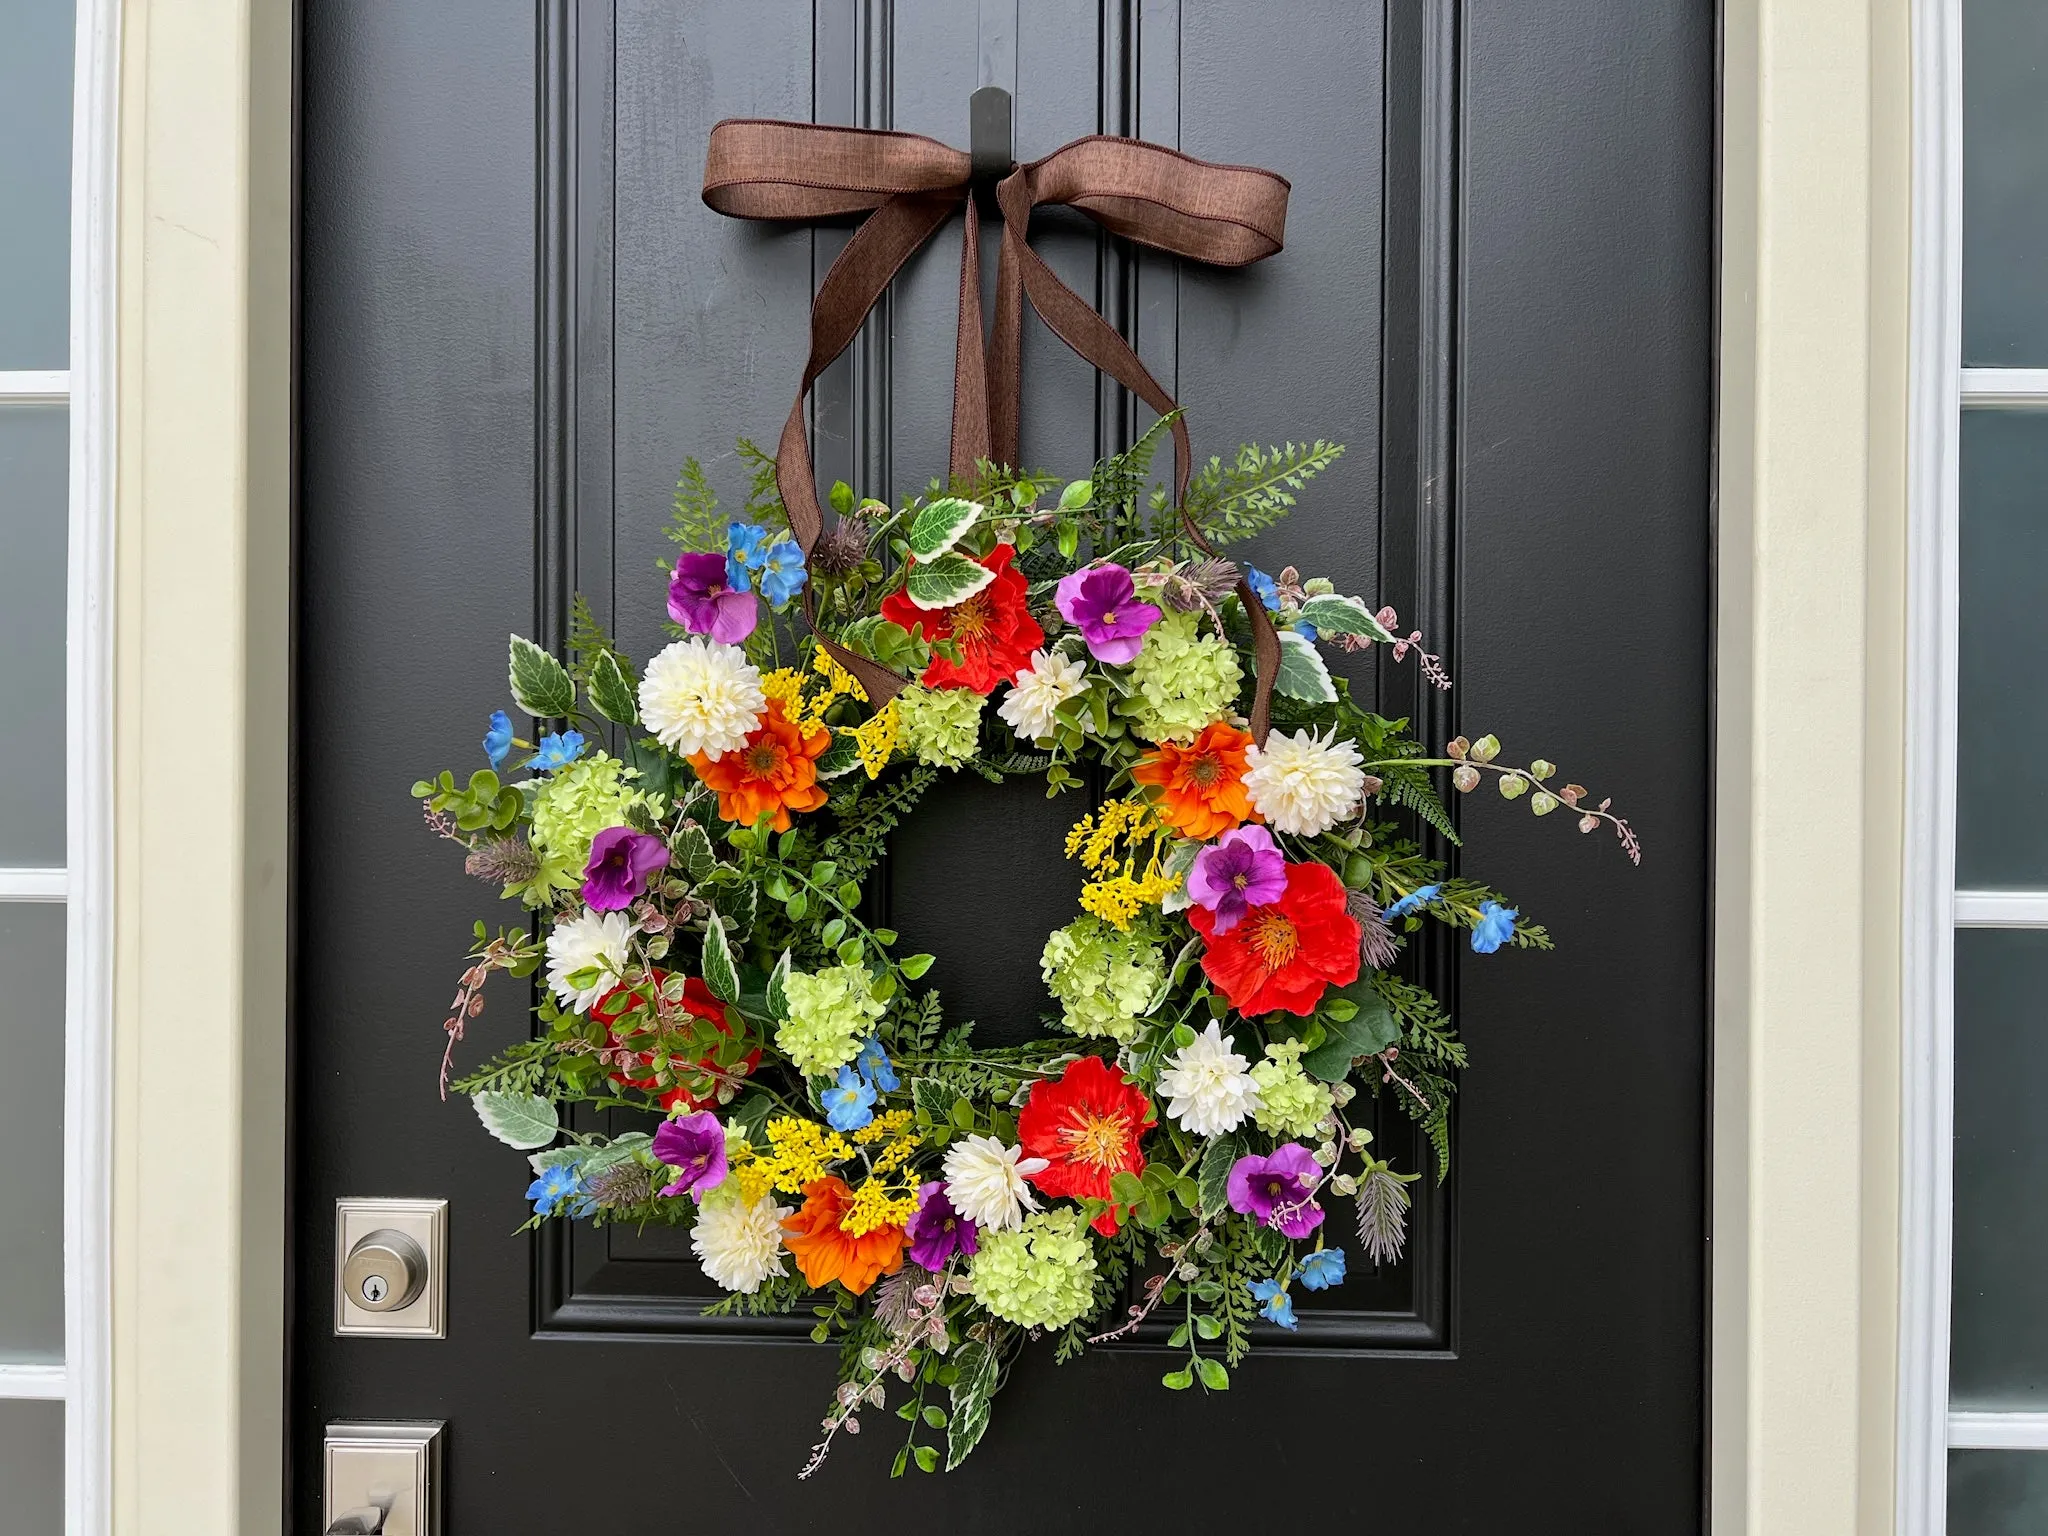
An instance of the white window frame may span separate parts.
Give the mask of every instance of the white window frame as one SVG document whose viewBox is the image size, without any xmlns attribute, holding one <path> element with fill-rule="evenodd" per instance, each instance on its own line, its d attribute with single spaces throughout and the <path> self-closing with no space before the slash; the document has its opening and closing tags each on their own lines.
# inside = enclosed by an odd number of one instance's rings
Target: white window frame
<svg viewBox="0 0 2048 1536">
<path fill-rule="evenodd" d="M 1896 1527 L 1901 1536 L 1943 1536 L 1947 1525 L 1947 1464 L 1950 1449 L 2048 1450 L 2048 1413 L 1955 1411 L 1949 1401 L 1953 1234 L 1954 936 L 1961 928 L 2048 928 L 2048 893 L 1957 890 L 1955 861 L 1959 590 L 1959 441 L 1964 410 L 2048 410 L 2048 369 L 1962 368 L 1962 0 L 1915 0 L 1908 572 L 1906 854 L 1902 944 L 1904 1000 L 1899 1417 Z"/>
<path fill-rule="evenodd" d="M 113 843 L 112 627 L 115 443 L 116 232 L 120 0 L 76 0 L 72 135 L 69 366 L 65 371 L 0 372 L 0 408 L 59 403 L 68 407 L 69 449 L 66 684 L 68 782 L 66 860 L 62 869 L 0 869 L 0 897 L 67 904 L 63 1260 L 65 1303 L 64 1360 L 59 1366 L 0 1365 L 0 1398 L 60 1400 L 65 1404 L 65 1530 L 68 1536 L 103 1536 L 111 1530 L 111 1395 L 110 1228 Z"/>
</svg>

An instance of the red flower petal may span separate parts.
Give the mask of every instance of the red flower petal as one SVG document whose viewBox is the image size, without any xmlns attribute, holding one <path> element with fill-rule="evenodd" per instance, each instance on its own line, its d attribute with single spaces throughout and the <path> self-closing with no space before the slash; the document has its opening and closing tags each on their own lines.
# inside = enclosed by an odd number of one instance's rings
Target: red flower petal
<svg viewBox="0 0 2048 1536">
<path fill-rule="evenodd" d="M 1028 666 L 1031 653 L 1045 642 L 1045 633 L 1026 605 L 1028 581 L 1011 567 L 1015 547 L 1000 543 L 978 563 L 996 572 L 995 580 L 961 604 L 938 610 L 921 609 L 900 588 L 883 597 L 881 615 L 911 632 L 921 631 L 927 641 L 951 639 L 959 646 L 963 657 L 959 664 L 935 655 L 919 681 L 929 688 L 964 687 L 985 696 Z"/>
<path fill-rule="evenodd" d="M 1036 1083 L 1018 1119 L 1019 1140 L 1027 1156 L 1046 1159 L 1048 1167 L 1026 1178 L 1048 1196 L 1110 1200 L 1111 1181 L 1117 1172 L 1141 1173 L 1146 1161 L 1140 1147 L 1143 1131 L 1154 1122 L 1153 1104 L 1124 1074 L 1097 1057 L 1085 1056 L 1070 1064 L 1060 1079 Z M 1112 1212 L 1105 1210 L 1093 1223 L 1096 1230 L 1112 1236 L 1118 1228 Z"/>
<path fill-rule="evenodd" d="M 1329 867 L 1313 862 L 1287 865 L 1288 887 L 1277 903 L 1254 909 L 1227 934 L 1215 933 L 1215 915 L 1202 907 L 1189 908 L 1188 918 L 1206 942 L 1202 963 L 1205 973 L 1238 1012 L 1250 1016 L 1281 1010 L 1305 1016 L 1312 1011 L 1328 986 L 1353 982 L 1359 973 L 1361 928 L 1346 910 L 1346 888 Z"/>
</svg>

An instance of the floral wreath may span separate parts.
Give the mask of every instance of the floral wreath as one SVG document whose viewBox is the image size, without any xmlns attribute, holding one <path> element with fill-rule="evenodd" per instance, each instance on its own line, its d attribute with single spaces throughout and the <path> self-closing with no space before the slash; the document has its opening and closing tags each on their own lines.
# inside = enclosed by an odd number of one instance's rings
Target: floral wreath
<svg viewBox="0 0 2048 1536">
<path fill-rule="evenodd" d="M 1476 953 L 1550 944 L 1502 895 L 1425 855 L 1418 828 L 1457 842 L 1433 776 L 1466 793 L 1485 781 L 1640 851 L 1628 823 L 1542 761 L 1511 767 L 1490 735 L 1429 756 L 1393 722 L 1357 706 L 1322 654 L 1384 646 L 1448 689 L 1442 663 L 1394 615 L 1289 567 L 1272 577 L 1219 551 L 1276 524 L 1341 446 L 1248 447 L 1191 474 L 1180 411 L 1145 374 L 1162 416 L 1136 444 L 1065 485 L 956 446 L 954 474 L 900 507 L 832 487 L 827 528 L 803 447 L 802 397 L 776 456 L 740 443 L 753 475 L 742 516 L 728 520 L 694 459 L 677 486 L 666 597 L 671 642 L 637 670 L 577 600 L 564 660 L 515 635 L 508 677 L 515 708 L 550 727 L 523 741 L 507 711 L 491 714 L 483 768 L 414 784 L 432 829 L 464 848 L 467 870 L 524 903 L 529 921 L 478 937 L 445 1027 L 442 1085 L 468 1094 L 490 1135 L 530 1154 L 532 1219 L 682 1226 L 725 1314 L 815 1312 L 814 1339 L 840 1343 L 840 1381 L 805 1475 L 865 1411 L 893 1407 L 908 1429 L 892 1470 L 954 1468 L 974 1447 L 1022 1340 L 1050 1333 L 1059 1361 L 1170 1319 L 1168 1389 L 1221 1390 L 1263 1329 L 1295 1328 L 1294 1294 L 1340 1285 L 1352 1260 L 1326 1220 L 1333 1196 L 1353 1199 L 1359 1259 L 1378 1266 L 1401 1257 L 1414 1170 L 1395 1169 L 1351 1115 L 1357 1094 L 1390 1092 L 1449 1166 L 1449 1104 L 1467 1052 L 1437 999 L 1399 970 L 1409 937 L 1430 921 L 1465 931 Z M 1021 1047 L 983 1048 L 924 983 L 934 957 L 904 953 L 866 894 L 894 830 L 947 773 L 1043 778 L 1050 796 L 1102 786 L 1065 840 L 1086 875 L 1077 916 L 1044 941 L 1045 1035 Z M 536 1034 L 451 1083 L 453 1055 L 494 971 L 540 977 Z M 569 1124 L 569 1105 L 659 1116 L 653 1128 L 608 1135 Z M 1173 434 L 1174 490 L 1150 489 L 1153 452 Z"/>
</svg>

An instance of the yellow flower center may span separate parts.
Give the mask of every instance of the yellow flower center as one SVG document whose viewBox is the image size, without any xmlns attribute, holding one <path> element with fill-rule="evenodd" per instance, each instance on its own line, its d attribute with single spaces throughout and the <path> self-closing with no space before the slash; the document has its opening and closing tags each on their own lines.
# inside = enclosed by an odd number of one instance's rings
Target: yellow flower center
<svg viewBox="0 0 2048 1536">
<path fill-rule="evenodd" d="M 986 592 L 973 595 L 951 610 L 951 634 L 954 639 L 964 642 L 978 641 L 986 637 L 993 626 L 993 605 Z"/>
<path fill-rule="evenodd" d="M 1073 1123 L 1059 1131 L 1060 1140 L 1067 1150 L 1068 1159 L 1101 1168 L 1121 1167 L 1127 1154 L 1129 1135 L 1128 1118 L 1121 1114 L 1098 1116 L 1076 1108 L 1071 1115 Z"/>
<path fill-rule="evenodd" d="M 1268 970 L 1280 970 L 1293 961 L 1299 950 L 1299 935 L 1293 923 L 1283 914 L 1269 907 L 1254 913 L 1246 922 L 1246 939 Z"/>
</svg>

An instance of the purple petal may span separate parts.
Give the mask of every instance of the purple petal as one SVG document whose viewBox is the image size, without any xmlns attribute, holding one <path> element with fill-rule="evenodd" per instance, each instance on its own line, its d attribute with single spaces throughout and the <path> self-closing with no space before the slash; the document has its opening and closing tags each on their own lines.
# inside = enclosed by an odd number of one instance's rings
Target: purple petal
<svg viewBox="0 0 2048 1536">
<path fill-rule="evenodd" d="M 1142 635 L 1134 637 L 1120 636 L 1084 622 L 1081 631 L 1090 653 L 1097 660 L 1114 665 L 1125 665 L 1134 660 L 1142 648 Z"/>
<path fill-rule="evenodd" d="M 703 630 L 694 632 L 707 633 L 712 640 L 724 644 L 737 644 L 753 632 L 758 621 L 759 600 L 753 593 L 727 590 L 709 601 L 711 612 Z"/>
</svg>

